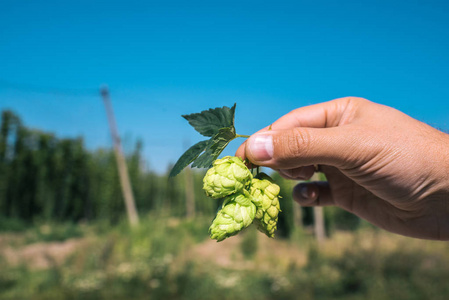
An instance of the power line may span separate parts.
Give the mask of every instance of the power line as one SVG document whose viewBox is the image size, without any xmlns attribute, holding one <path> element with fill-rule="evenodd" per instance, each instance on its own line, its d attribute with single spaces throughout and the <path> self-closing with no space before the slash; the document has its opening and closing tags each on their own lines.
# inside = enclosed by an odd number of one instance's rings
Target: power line
<svg viewBox="0 0 449 300">
<path fill-rule="evenodd" d="M 46 87 L 38 86 L 27 84 L 10 82 L 6 80 L 0 79 L 0 88 L 10 89 L 30 93 L 34 93 L 54 95 L 63 96 L 81 96 L 79 97 L 93 96 L 98 97 L 99 93 L 99 88 L 93 89 L 94 88 L 84 89 L 74 89 L 51 87 Z"/>
</svg>

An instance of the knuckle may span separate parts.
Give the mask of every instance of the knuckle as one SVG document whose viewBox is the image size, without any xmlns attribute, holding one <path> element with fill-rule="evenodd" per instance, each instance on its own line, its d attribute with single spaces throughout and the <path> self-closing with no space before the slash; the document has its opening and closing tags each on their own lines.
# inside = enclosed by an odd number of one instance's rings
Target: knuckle
<svg viewBox="0 0 449 300">
<path fill-rule="evenodd" d="M 344 101 L 350 102 L 350 103 L 352 102 L 354 104 L 361 104 L 369 102 L 371 102 L 365 98 L 359 97 L 343 97 L 345 98 L 340 98 Z"/>
<path fill-rule="evenodd" d="M 305 128 L 295 128 L 287 134 L 279 136 L 277 141 L 275 141 L 275 145 L 278 145 L 277 150 L 275 146 L 275 158 L 280 164 L 287 163 L 291 163 L 293 159 L 298 159 L 301 157 L 307 156 L 307 152 L 309 151 L 310 141 L 310 136 L 309 131 Z"/>
</svg>

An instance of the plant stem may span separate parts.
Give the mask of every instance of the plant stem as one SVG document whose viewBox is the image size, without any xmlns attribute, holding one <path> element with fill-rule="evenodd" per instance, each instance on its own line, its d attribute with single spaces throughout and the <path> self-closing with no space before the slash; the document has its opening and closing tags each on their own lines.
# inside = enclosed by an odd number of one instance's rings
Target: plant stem
<svg viewBox="0 0 449 300">
<path fill-rule="evenodd" d="M 248 138 L 251 136 L 247 135 L 242 135 L 236 134 L 236 137 Z"/>
</svg>

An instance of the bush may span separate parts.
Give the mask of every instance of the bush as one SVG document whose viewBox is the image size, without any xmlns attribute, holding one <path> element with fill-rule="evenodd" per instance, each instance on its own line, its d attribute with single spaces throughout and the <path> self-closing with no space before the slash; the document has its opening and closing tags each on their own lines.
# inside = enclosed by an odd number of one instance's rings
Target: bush
<svg viewBox="0 0 449 300">
<path fill-rule="evenodd" d="M 45 242 L 49 242 L 56 241 L 60 242 L 68 239 L 75 238 L 79 238 L 83 236 L 83 232 L 80 226 L 70 222 L 66 223 L 51 223 L 38 225 L 34 225 L 31 229 L 26 232 L 26 243 Z"/>
<path fill-rule="evenodd" d="M 16 218 L 12 218 L 0 217 L 0 232 L 20 232 L 25 230 L 29 227 L 28 223 L 20 219 Z"/>
</svg>

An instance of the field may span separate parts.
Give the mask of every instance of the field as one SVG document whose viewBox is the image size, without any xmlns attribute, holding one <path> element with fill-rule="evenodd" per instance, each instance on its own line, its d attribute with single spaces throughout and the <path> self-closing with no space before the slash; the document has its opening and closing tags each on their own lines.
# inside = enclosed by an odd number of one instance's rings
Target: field
<svg viewBox="0 0 449 300">
<path fill-rule="evenodd" d="M 131 230 L 125 222 L 112 227 L 104 224 L 88 225 L 58 224 L 43 224 L 15 233 L 1 233 L 0 238 L 1 269 L 0 278 L 0 299 L 7 299 L 360 299 L 448 299 L 449 288 L 444 279 L 449 277 L 449 256 L 447 243 L 423 241 L 392 235 L 366 225 L 354 232 L 339 231 L 319 246 L 307 229 L 295 231 L 290 239 L 270 239 L 250 228 L 243 234 L 218 243 L 208 239 L 207 230 L 210 219 L 202 217 L 191 220 L 152 215 L 146 215 L 139 227 Z"/>
</svg>

